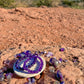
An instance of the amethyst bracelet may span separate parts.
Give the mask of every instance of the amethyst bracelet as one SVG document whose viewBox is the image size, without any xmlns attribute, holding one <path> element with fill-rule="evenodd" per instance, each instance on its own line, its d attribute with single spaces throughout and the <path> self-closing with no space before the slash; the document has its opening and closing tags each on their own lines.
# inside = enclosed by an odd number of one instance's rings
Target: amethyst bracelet
<svg viewBox="0 0 84 84">
<path fill-rule="evenodd" d="M 37 73 L 41 71 L 43 67 L 43 61 L 42 60 L 38 55 L 32 54 L 28 51 L 25 53 L 24 52 L 18 55 L 17 57 L 20 58 L 16 61 L 15 65 L 16 69 L 17 69 L 24 72 L 24 73 L 28 73 L 32 74 Z M 28 69 L 31 68 L 37 61 L 37 59 L 39 59 L 39 63 L 40 65 L 37 70 L 32 70 Z M 20 64 L 23 60 L 23 67 L 20 67 Z M 31 63 L 27 63 L 31 61 L 32 61 Z M 23 54 L 22 58 L 21 55 L 21 54 Z M 27 66 L 27 64 L 28 64 L 28 65 Z"/>
</svg>

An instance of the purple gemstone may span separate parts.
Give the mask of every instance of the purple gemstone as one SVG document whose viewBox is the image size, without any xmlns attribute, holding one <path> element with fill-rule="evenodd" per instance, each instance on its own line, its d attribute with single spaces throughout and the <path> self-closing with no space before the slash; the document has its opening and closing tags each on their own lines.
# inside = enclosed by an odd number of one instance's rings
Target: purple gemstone
<svg viewBox="0 0 84 84">
<path fill-rule="evenodd" d="M 45 56 L 48 57 L 53 56 L 53 53 L 51 52 L 47 52 L 49 53 Z"/>
<path fill-rule="evenodd" d="M 35 78 L 32 78 L 31 81 L 31 83 L 35 83 Z"/>
<path fill-rule="evenodd" d="M 64 81 L 63 81 L 59 84 L 64 84 Z"/>
<path fill-rule="evenodd" d="M 13 75 L 12 73 L 7 73 L 6 76 L 7 79 L 11 79 Z"/>
<path fill-rule="evenodd" d="M 61 72 L 58 70 L 56 76 L 58 79 L 58 80 L 62 81 L 63 80 L 63 76 Z"/>
<path fill-rule="evenodd" d="M 62 58 L 59 58 L 59 61 L 62 62 L 63 61 Z"/>
<path fill-rule="evenodd" d="M 62 48 L 61 47 L 60 51 L 64 51 L 66 49 Z"/>
</svg>

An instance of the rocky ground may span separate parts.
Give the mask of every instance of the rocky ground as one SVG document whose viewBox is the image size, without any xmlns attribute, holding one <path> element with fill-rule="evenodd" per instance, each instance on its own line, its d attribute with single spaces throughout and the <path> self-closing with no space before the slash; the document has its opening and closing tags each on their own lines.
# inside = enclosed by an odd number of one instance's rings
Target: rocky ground
<svg viewBox="0 0 84 84">
<path fill-rule="evenodd" d="M 13 60 L 15 54 L 25 50 L 38 51 L 38 50 L 43 51 L 51 51 L 57 59 L 62 58 L 67 60 L 67 62 L 63 62 L 60 64 L 59 64 L 58 68 L 62 73 L 64 77 L 65 84 L 84 84 L 84 10 L 82 9 L 75 9 L 59 7 L 55 8 L 50 8 L 44 7 L 36 8 L 32 7 L 30 8 L 22 8 L 10 9 L 6 9 L 0 8 L 0 68 L 4 67 L 3 66 L 2 62 L 6 59 Z M 45 69 L 45 73 L 44 80 L 39 82 L 41 83 L 39 84 L 53 84 L 53 81 L 56 81 L 55 77 L 54 79 L 54 74 L 50 73 Z M 0 84 L 23 84 L 27 81 L 26 80 L 25 78 L 19 78 L 15 77 L 11 79 L 9 83 L 7 82 L 9 81 L 4 81 Z M 60 52 L 59 50 L 61 47 L 65 48 L 65 50 L 64 52 Z M 76 58 L 79 60 L 77 62 L 73 62 L 73 59 Z M 50 58 L 43 56 L 47 62 Z"/>
</svg>

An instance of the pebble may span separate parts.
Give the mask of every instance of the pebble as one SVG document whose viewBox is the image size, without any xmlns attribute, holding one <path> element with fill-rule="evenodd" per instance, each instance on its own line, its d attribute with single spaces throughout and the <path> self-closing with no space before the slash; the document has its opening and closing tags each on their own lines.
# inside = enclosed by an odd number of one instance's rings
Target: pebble
<svg viewBox="0 0 84 84">
<path fill-rule="evenodd" d="M 63 80 L 63 76 L 61 72 L 59 71 L 61 70 L 57 70 L 56 77 L 61 83 Z"/>
<path fill-rule="evenodd" d="M 64 48 L 60 48 L 59 51 L 64 51 L 65 49 Z"/>
<path fill-rule="evenodd" d="M 46 56 L 47 57 L 53 56 L 53 53 L 52 52 L 48 52 Z"/>
<path fill-rule="evenodd" d="M 11 79 L 13 75 L 12 73 L 7 73 L 6 75 L 6 79 Z"/>
<path fill-rule="evenodd" d="M 49 72 L 55 73 L 53 72 L 55 72 L 55 68 L 52 66 L 49 67 Z"/>
<path fill-rule="evenodd" d="M 34 83 L 35 83 L 36 79 L 35 81 L 35 78 L 31 78 L 31 82 Z"/>
<path fill-rule="evenodd" d="M 40 74 L 36 76 L 35 75 L 35 79 L 39 79 L 40 78 Z"/>
<path fill-rule="evenodd" d="M 64 81 L 63 81 L 59 84 L 64 84 Z"/>
</svg>

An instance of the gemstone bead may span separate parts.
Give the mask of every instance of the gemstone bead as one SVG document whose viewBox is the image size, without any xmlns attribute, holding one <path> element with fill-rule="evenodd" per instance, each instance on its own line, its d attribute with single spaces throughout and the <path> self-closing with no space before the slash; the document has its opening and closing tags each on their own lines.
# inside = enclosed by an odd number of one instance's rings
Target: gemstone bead
<svg viewBox="0 0 84 84">
<path fill-rule="evenodd" d="M 59 52 L 60 51 L 64 51 L 65 49 L 64 48 L 60 48 Z"/>
<path fill-rule="evenodd" d="M 6 79 L 11 79 L 13 75 L 12 73 L 7 73 L 6 75 Z"/>
<path fill-rule="evenodd" d="M 57 67 L 59 63 L 58 59 L 57 61 L 56 58 L 52 58 L 51 57 L 50 62 L 54 67 Z"/>
<path fill-rule="evenodd" d="M 59 62 L 57 59 L 53 64 L 54 67 L 56 68 L 58 66 Z"/>
<path fill-rule="evenodd" d="M 63 81 L 63 77 L 62 73 L 58 70 L 56 74 L 56 78 L 61 82 Z"/>
<path fill-rule="evenodd" d="M 50 72 L 54 73 L 55 72 L 55 68 L 52 66 L 50 66 L 49 69 Z"/>
<path fill-rule="evenodd" d="M 32 78 L 31 81 L 31 83 L 35 83 L 35 78 Z"/>
<path fill-rule="evenodd" d="M 63 81 L 59 84 L 64 84 L 64 81 Z"/>
<path fill-rule="evenodd" d="M 60 59 L 58 60 L 62 62 L 63 61 L 62 58 L 58 58 Z"/>
<path fill-rule="evenodd" d="M 49 53 L 45 56 L 48 57 L 53 56 L 53 53 L 51 52 L 47 52 Z"/>
<path fill-rule="evenodd" d="M 4 75 L 2 74 L 4 73 L 0 74 L 0 81 L 3 81 L 4 79 Z"/>
</svg>

